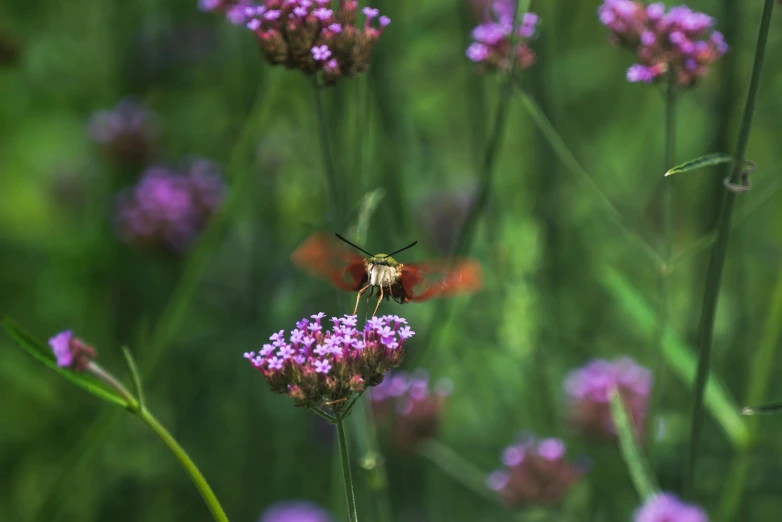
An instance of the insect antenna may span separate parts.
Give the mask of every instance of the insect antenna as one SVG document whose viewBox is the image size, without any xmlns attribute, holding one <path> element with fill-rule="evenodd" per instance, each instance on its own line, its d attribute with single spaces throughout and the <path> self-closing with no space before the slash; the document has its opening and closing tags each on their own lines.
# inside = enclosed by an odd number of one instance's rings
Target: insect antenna
<svg viewBox="0 0 782 522">
<path fill-rule="evenodd" d="M 356 249 L 362 252 L 370 257 L 374 257 L 374 254 L 372 254 L 368 252 L 360 247 L 349 241 L 337 233 L 334 234 L 341 240 Z"/>
<path fill-rule="evenodd" d="M 387 258 L 406 250 L 416 245 L 417 244 L 417 240 L 412 243 L 390 254 L 387 254 L 382 257 Z"/>
</svg>

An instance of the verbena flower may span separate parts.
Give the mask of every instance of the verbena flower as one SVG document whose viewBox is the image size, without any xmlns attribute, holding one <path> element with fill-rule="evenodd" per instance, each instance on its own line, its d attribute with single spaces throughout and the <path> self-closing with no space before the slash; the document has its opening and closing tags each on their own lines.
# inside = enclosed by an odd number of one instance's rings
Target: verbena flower
<svg viewBox="0 0 782 522">
<path fill-rule="evenodd" d="M 365 7 L 358 13 L 358 0 L 340 0 L 338 6 L 324 0 L 274 0 L 252 1 L 201 0 L 201 9 L 212 11 L 223 11 L 232 22 L 244 25 L 257 36 L 263 55 L 270 64 L 300 70 L 306 74 L 319 74 L 326 85 L 332 85 L 341 78 L 355 76 L 369 67 L 374 46 L 386 27 L 392 21 L 386 16 L 381 16 L 377 9 Z M 356 22 L 363 18 L 363 23 Z"/>
<path fill-rule="evenodd" d="M 184 172 L 161 166 L 147 168 L 137 186 L 120 193 L 118 200 L 117 222 L 121 236 L 131 244 L 150 247 L 159 247 L 172 252 L 182 252 L 190 246 L 219 206 L 223 195 L 224 186 L 216 165 L 208 160 L 198 158 L 193 160 Z"/>
<path fill-rule="evenodd" d="M 95 349 L 74 336 L 71 330 L 67 330 L 59 333 L 49 339 L 48 343 L 54 353 L 58 366 L 65 368 L 70 368 L 76 371 L 86 371 L 90 364 L 96 357 Z"/>
<path fill-rule="evenodd" d="M 610 39 L 614 43 L 633 50 L 638 58 L 638 63 L 631 65 L 627 72 L 627 81 L 651 83 L 657 80 L 668 71 L 673 72 L 677 85 L 690 86 L 708 72 L 709 66 L 727 52 L 728 47 L 721 33 L 713 29 L 715 21 L 712 17 L 682 5 L 668 9 L 660 2 L 649 4 L 636 0 L 605 0 L 598 10 L 599 19 L 611 32 Z"/>
<path fill-rule="evenodd" d="M 491 9 L 486 11 L 487 15 L 485 21 L 473 29 L 472 34 L 473 41 L 466 50 L 467 57 L 478 65 L 480 71 L 510 68 L 514 61 L 519 69 L 524 69 L 533 65 L 537 59 L 533 50 L 529 47 L 529 43 L 536 35 L 536 28 L 539 22 L 539 17 L 531 12 L 524 13 L 520 23 L 515 23 L 513 17 L 516 8 L 514 2 L 495 0 L 491 5 Z M 515 40 L 513 36 L 514 27 L 516 31 Z"/>
<path fill-rule="evenodd" d="M 532 438 L 524 442 L 507 447 L 502 454 L 503 468 L 491 473 L 487 479 L 487 487 L 498 492 L 505 503 L 511 507 L 520 508 L 536 505 L 551 505 L 560 502 L 565 496 L 573 484 L 579 480 L 583 473 L 581 469 L 565 459 L 566 447 L 563 441 L 557 438 L 536 439 Z"/>
<path fill-rule="evenodd" d="M 324 404 L 337 411 L 354 395 L 380 383 L 388 370 L 399 365 L 404 360 L 404 341 L 414 335 L 406 320 L 397 316 L 374 317 L 367 321 L 362 331 L 356 328 L 357 315 L 346 315 L 341 318 L 332 317 L 330 327 L 321 323 L 326 314 L 320 313 L 296 322 L 296 327 L 285 339 L 285 331 L 281 330 L 270 337 L 271 343 L 264 344 L 259 352 L 248 352 L 243 355 L 265 378 L 272 392 L 285 394 L 293 399 L 297 406 L 318 406 Z"/>
<path fill-rule="evenodd" d="M 275 504 L 264 511 L 259 519 L 259 522 L 332 522 L 333 518 L 328 512 L 311 502 L 300 500 L 293 500 L 291 501 L 282 501 Z"/>
<path fill-rule="evenodd" d="M 101 110 L 94 113 L 90 118 L 88 124 L 88 133 L 91 138 L 102 147 L 106 154 L 114 161 L 120 164 L 132 166 L 141 164 L 150 158 L 153 153 L 160 133 L 158 117 L 138 100 L 134 98 L 126 98 L 117 103 L 115 107 L 109 110 Z"/>
<path fill-rule="evenodd" d="M 380 385 L 369 391 L 375 414 L 381 423 L 390 425 L 393 431 L 392 438 L 395 447 L 402 452 L 411 452 L 416 449 L 419 443 L 435 436 L 438 432 L 440 421 L 440 413 L 452 391 L 453 385 L 449 379 L 439 379 L 434 385 L 434 389 L 430 389 L 429 376 L 425 370 L 419 369 L 409 374 L 405 372 L 390 372 Z"/>
<path fill-rule="evenodd" d="M 594 360 L 583 367 L 573 371 L 566 377 L 564 386 L 568 398 L 571 423 L 585 434 L 611 439 L 615 439 L 617 434 L 610 407 L 610 393 L 614 388 L 619 391 L 637 434 L 641 438 L 647 413 L 648 403 L 652 387 L 652 375 L 649 370 L 637 364 L 632 358 L 624 357 L 614 362 L 602 359 Z"/>
<path fill-rule="evenodd" d="M 661 493 L 650 498 L 633 515 L 634 522 L 708 522 L 708 518 L 706 514 L 703 510 L 696 506 L 684 503 L 672 494 L 666 493 Z"/>
</svg>

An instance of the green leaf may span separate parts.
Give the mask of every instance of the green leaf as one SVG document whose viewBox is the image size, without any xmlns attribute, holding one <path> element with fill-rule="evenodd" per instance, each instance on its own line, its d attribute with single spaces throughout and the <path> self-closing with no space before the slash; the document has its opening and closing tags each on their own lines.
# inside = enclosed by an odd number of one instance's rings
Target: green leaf
<svg viewBox="0 0 782 522">
<path fill-rule="evenodd" d="M 672 168 L 665 173 L 665 176 L 668 176 L 694 170 L 726 163 L 731 163 L 734 161 L 732 156 L 722 153 L 712 153 L 694 159 L 681 164 Z"/>
<path fill-rule="evenodd" d="M 705 404 L 708 411 L 717 421 L 735 446 L 742 447 L 749 442 L 750 437 L 746 424 L 739 414 L 739 407 L 721 383 L 716 379 L 713 373 L 709 376 L 705 392 Z M 615 270 L 607 267 L 601 275 L 602 282 L 614 296 L 616 301 L 624 305 L 624 310 L 633 321 L 633 327 L 649 338 L 654 334 L 657 327 L 657 317 L 654 310 L 634 288 Z M 696 359 L 691 349 L 669 325 L 665 332 L 663 342 L 663 356 L 666 363 L 682 380 L 688 387 L 693 388 L 696 371 Z"/>
<path fill-rule="evenodd" d="M 17 345 L 43 364 L 73 383 L 81 387 L 88 392 L 99 398 L 126 408 L 129 404 L 120 396 L 101 381 L 89 373 L 75 372 L 58 366 L 51 350 L 47 345 L 36 339 L 8 317 L 0 315 L 0 324 L 6 332 Z"/>
<path fill-rule="evenodd" d="M 657 492 L 659 488 L 647 462 L 642 456 L 634 430 L 618 390 L 614 389 L 611 393 L 611 412 L 618 433 L 621 452 L 629 471 L 631 479 L 638 494 L 645 501 Z"/>
</svg>

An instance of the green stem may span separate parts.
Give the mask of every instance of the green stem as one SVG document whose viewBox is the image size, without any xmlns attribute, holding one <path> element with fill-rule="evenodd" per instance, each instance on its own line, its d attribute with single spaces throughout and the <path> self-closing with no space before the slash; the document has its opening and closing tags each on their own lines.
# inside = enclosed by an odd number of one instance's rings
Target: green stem
<svg viewBox="0 0 782 522">
<path fill-rule="evenodd" d="M 571 174 L 593 197 L 600 206 L 608 218 L 630 242 L 638 246 L 641 251 L 657 266 L 662 263 L 662 259 L 646 241 L 626 226 L 624 217 L 612 203 L 578 161 L 569 149 L 555 128 L 537 104 L 527 93 L 522 91 L 521 96 L 521 101 L 556 155 Z"/>
<path fill-rule="evenodd" d="M 495 503 L 499 500 L 485 485 L 485 474 L 446 445 L 434 439 L 430 439 L 421 444 L 418 453 L 432 462 L 457 481 L 486 500 Z"/>
<path fill-rule="evenodd" d="M 351 473 L 350 464 L 346 438 L 343 422 L 344 417 L 338 416 L 336 424 L 337 428 L 338 440 L 342 467 L 345 490 L 349 514 L 349 522 L 358 522 L 356 503 L 353 482 Z"/>
<path fill-rule="evenodd" d="M 326 178 L 332 216 L 338 226 L 342 225 L 342 217 L 343 213 L 340 204 L 339 192 L 337 184 L 337 180 L 333 160 L 330 149 L 329 132 L 328 130 L 329 126 L 322 99 L 322 87 L 317 84 L 317 80 L 313 80 L 312 85 L 314 94 L 317 123 L 321 155 Z"/>
<path fill-rule="evenodd" d="M 696 475 L 695 470 L 698 458 L 701 430 L 703 422 L 704 392 L 708 376 L 715 318 L 721 280 L 731 227 L 731 220 L 736 194 L 726 189 L 723 193 L 717 223 L 717 241 L 712 253 L 707 274 L 698 337 L 699 353 L 689 451 L 684 488 L 686 495 L 693 495 Z M 765 0 L 761 22 L 758 34 L 756 51 L 751 79 L 734 155 L 735 160 L 730 179 L 731 183 L 738 183 L 742 171 L 753 118 L 757 93 L 759 86 L 773 7 L 775 0 Z"/>
<path fill-rule="evenodd" d="M 635 428 L 627 412 L 619 391 L 615 387 L 610 394 L 610 402 L 611 412 L 617 431 L 621 453 L 628 469 L 629 474 L 635 488 L 641 499 L 645 501 L 655 494 L 659 489 L 647 463 L 642 456 L 640 446 L 635 432 Z"/>
<path fill-rule="evenodd" d="M 494 178 L 494 166 L 504 137 L 510 102 L 513 92 L 517 65 L 517 60 L 512 60 L 510 69 L 502 86 L 494 117 L 494 126 L 485 150 L 479 178 L 480 182 L 475 202 L 471 205 L 455 242 L 454 252 L 460 254 L 466 253 L 472 240 L 478 219 L 486 208 L 493 184 Z M 528 11 L 530 0 L 518 0 L 515 4 L 513 19 L 514 23 L 514 36 L 518 31 L 519 15 Z M 512 47 L 515 48 L 515 42 L 511 42 Z"/>
<path fill-rule="evenodd" d="M 146 410 L 141 410 L 135 413 L 168 447 L 179 461 L 192 480 L 207 505 L 215 522 L 228 522 L 228 518 L 220 505 L 218 500 L 209 486 L 206 480 L 185 451 L 177 442 L 174 438 L 159 422 L 154 416 Z"/>
<path fill-rule="evenodd" d="M 669 279 L 671 271 L 671 262 L 673 255 L 673 199 L 674 195 L 673 186 L 673 176 L 663 177 L 663 201 L 662 205 L 663 223 L 662 252 L 662 262 L 659 268 L 658 281 L 658 326 L 654 348 L 656 352 L 655 373 L 655 385 L 653 390 L 650 411 L 648 418 L 651 423 L 655 423 L 655 413 L 658 409 L 661 401 L 664 388 L 665 367 L 663 354 L 665 333 L 669 315 Z M 675 166 L 676 112 L 676 93 L 675 76 L 674 72 L 668 72 L 665 96 L 665 128 L 663 168 L 664 172 Z M 654 437 L 649 437 L 650 441 L 654 441 Z"/>
<path fill-rule="evenodd" d="M 761 403 L 764 399 L 774 365 L 774 355 L 780 339 L 782 319 L 782 273 L 779 274 L 772 293 L 772 302 L 767 312 L 757 350 L 754 356 L 744 404 L 753 406 Z M 731 521 L 736 519 L 736 513 L 741 501 L 746 484 L 750 463 L 750 453 L 754 439 L 757 433 L 758 421 L 757 417 L 749 417 L 747 421 L 747 428 L 750 442 L 739 447 L 731 463 L 723 489 L 719 520 Z"/>
</svg>

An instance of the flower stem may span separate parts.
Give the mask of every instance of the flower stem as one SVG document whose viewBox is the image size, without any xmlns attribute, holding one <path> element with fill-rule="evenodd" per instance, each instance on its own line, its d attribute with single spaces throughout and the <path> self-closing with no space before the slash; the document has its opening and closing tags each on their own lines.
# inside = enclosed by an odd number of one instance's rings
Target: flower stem
<svg viewBox="0 0 782 522">
<path fill-rule="evenodd" d="M 774 286 L 771 297 L 771 304 L 768 308 L 761 334 L 753 360 L 744 404 L 753 405 L 761 403 L 764 399 L 774 367 L 774 358 L 782 333 L 782 273 L 780 273 Z M 758 428 L 758 418 L 751 417 L 746 420 L 750 442 L 739 447 L 733 458 L 723 487 L 718 520 L 735 520 L 747 483 L 751 460 L 751 452 Z"/>
<path fill-rule="evenodd" d="M 665 337 L 669 313 L 668 307 L 669 301 L 669 277 L 672 270 L 671 262 L 673 255 L 673 186 L 674 176 L 663 177 L 663 196 L 662 209 L 663 221 L 661 262 L 659 266 L 658 283 L 658 322 L 654 348 L 656 352 L 655 373 L 655 385 L 653 390 L 650 411 L 648 418 L 651 423 L 655 422 L 655 413 L 658 409 L 661 401 L 664 388 L 665 367 L 663 354 Z M 663 172 L 675 165 L 676 115 L 676 104 L 675 75 L 672 71 L 667 76 L 665 95 L 665 136 L 664 141 Z M 648 437 L 653 442 L 654 437 Z"/>
<path fill-rule="evenodd" d="M 339 446 L 343 475 L 350 522 L 358 522 L 356 503 L 352 478 L 345 431 L 343 421 L 345 417 L 338 416 L 336 422 Z"/>
<path fill-rule="evenodd" d="M 703 422 L 704 392 L 708 376 L 714 324 L 722 273 L 726 256 L 731 226 L 731 220 L 736 194 L 726 190 L 722 196 L 717 223 L 717 240 L 712 253 L 707 274 L 698 336 L 699 356 L 696 380 L 689 452 L 684 487 L 685 495 L 692 495 L 695 483 L 695 470 L 697 462 L 701 431 Z M 765 0 L 758 36 L 751 80 L 734 154 L 734 163 L 730 178 L 731 183 L 738 183 L 742 171 L 754 113 L 755 103 L 761 75 L 773 7 L 775 0 Z"/>
<path fill-rule="evenodd" d="M 497 503 L 499 498 L 488 489 L 485 484 L 485 474 L 471 463 L 467 461 L 446 445 L 434 439 L 424 441 L 417 452 L 432 462 L 446 473 L 464 486 L 490 502 Z"/>
<path fill-rule="evenodd" d="M 317 84 L 317 80 L 313 80 L 312 85 L 314 95 L 317 123 L 321 154 L 330 200 L 331 213 L 337 225 L 342 225 L 342 209 L 340 205 L 339 191 L 337 185 L 337 180 L 332 155 L 331 157 L 328 123 L 322 98 L 322 87 Z"/>
<path fill-rule="evenodd" d="M 179 461 L 192 480 L 207 505 L 215 522 L 228 522 L 228 518 L 204 477 L 185 451 L 178 443 L 174 437 L 164 428 L 154 416 L 145 409 L 142 409 L 135 413 L 168 447 Z"/>
</svg>

